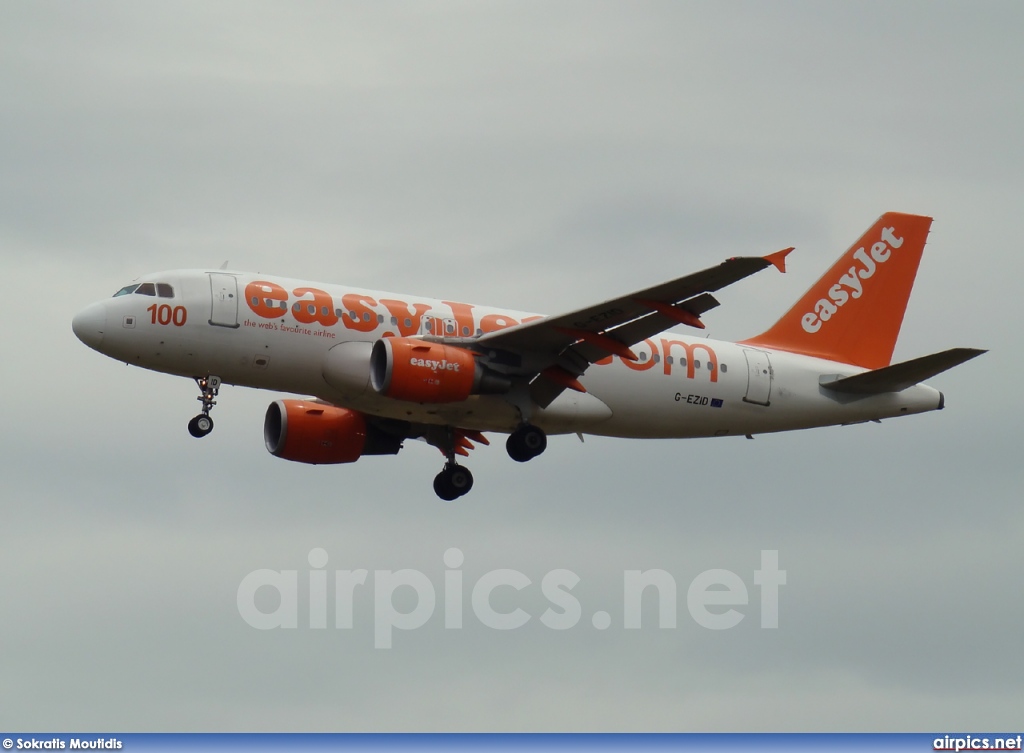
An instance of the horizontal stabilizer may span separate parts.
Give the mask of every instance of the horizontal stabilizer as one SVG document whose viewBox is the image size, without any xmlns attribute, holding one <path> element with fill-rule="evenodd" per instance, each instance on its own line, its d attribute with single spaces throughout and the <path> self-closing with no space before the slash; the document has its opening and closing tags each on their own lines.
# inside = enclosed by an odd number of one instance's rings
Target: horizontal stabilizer
<svg viewBox="0 0 1024 753">
<path fill-rule="evenodd" d="M 844 378 L 837 378 L 833 375 L 822 376 L 820 382 L 823 388 L 839 393 L 861 395 L 870 395 L 901 391 L 987 352 L 979 349 L 965 348 L 956 348 Z"/>
</svg>

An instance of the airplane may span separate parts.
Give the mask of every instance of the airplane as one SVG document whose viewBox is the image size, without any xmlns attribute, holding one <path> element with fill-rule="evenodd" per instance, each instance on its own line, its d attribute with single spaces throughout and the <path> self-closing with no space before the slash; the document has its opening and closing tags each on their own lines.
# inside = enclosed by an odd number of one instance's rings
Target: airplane
<svg viewBox="0 0 1024 753">
<path fill-rule="evenodd" d="M 485 432 L 507 434 L 506 449 L 513 461 L 526 462 L 545 452 L 548 435 L 585 434 L 630 438 L 680 438 L 741 436 L 865 422 L 943 409 L 944 394 L 922 382 L 987 351 L 959 347 L 895 364 L 890 362 L 933 218 L 892 212 L 881 216 L 777 322 L 761 334 L 735 343 L 671 332 L 675 326 L 704 329 L 703 315 L 720 304 L 713 293 L 771 266 L 784 273 L 789 248 L 761 257 L 732 257 L 719 265 L 601 303 L 554 316 L 219 269 L 186 269 L 146 275 L 73 317 L 72 331 L 89 348 L 134 366 L 195 379 L 202 411 L 187 424 L 190 434 L 201 439 L 213 430 L 211 411 L 224 383 L 313 397 L 272 401 L 264 418 L 264 440 L 269 453 L 287 460 L 313 464 L 350 464 L 365 455 L 396 455 L 408 439 L 424 440 L 440 449 L 446 459 L 432 486 L 438 497 L 449 502 L 471 491 L 474 476 L 459 460 L 478 444 L 490 444 Z"/>
</svg>

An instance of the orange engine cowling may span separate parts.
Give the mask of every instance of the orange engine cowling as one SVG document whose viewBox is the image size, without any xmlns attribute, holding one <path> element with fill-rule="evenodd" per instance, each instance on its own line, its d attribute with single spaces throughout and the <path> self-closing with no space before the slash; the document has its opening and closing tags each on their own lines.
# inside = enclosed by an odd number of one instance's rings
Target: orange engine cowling
<svg viewBox="0 0 1024 753">
<path fill-rule="evenodd" d="M 471 351 L 453 346 L 411 338 L 384 338 L 374 344 L 370 362 L 370 383 L 378 393 L 395 399 L 424 403 L 438 403 L 457 402 L 477 394 L 498 394 L 506 392 L 511 388 L 511 381 L 506 377 L 488 370 L 479 364 Z"/>
<path fill-rule="evenodd" d="M 364 415 L 356 411 L 311 401 L 295 400 L 277 400 L 269 406 L 265 417 L 264 434 L 266 447 L 273 455 L 288 460 L 312 464 L 337 464 L 354 462 L 365 454 L 396 454 L 401 447 L 402 437 L 388 435 L 368 424 Z"/>
</svg>

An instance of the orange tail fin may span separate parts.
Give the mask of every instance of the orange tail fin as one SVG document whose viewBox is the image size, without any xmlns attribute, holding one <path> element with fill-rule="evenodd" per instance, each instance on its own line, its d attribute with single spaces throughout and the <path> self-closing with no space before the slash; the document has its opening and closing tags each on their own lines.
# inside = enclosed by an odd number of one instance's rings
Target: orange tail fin
<svg viewBox="0 0 1024 753">
<path fill-rule="evenodd" d="M 889 366 L 932 221 L 930 217 L 897 213 L 885 213 L 776 324 L 759 336 L 746 340 L 742 344 L 803 354 L 873 369 Z"/>
</svg>

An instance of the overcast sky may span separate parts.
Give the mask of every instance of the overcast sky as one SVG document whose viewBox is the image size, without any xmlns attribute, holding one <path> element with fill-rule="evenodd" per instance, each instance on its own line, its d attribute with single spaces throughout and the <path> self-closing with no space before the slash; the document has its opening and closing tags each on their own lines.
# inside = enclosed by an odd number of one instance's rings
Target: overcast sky
<svg viewBox="0 0 1024 753">
<path fill-rule="evenodd" d="M 0 456 L 0 728 L 60 730 L 983 730 L 1024 726 L 1024 514 L 1021 502 L 1021 222 L 1024 188 L 1023 7 L 1018 3 L 348 2 L 7 3 L 0 5 L 0 253 L 5 281 Z M 554 313 L 652 284 L 737 256 L 796 246 L 787 276 L 766 272 L 727 289 L 706 319 L 713 338 L 736 339 L 763 331 L 885 210 L 936 217 L 895 356 L 902 360 L 961 345 L 992 352 L 930 382 L 946 394 L 947 410 L 876 424 L 746 439 L 653 441 L 553 438 L 545 455 L 524 466 L 508 459 L 500 441 L 473 453 L 474 493 L 446 505 L 429 488 L 442 459 L 435 449 L 413 442 L 399 455 L 328 468 L 286 463 L 264 451 L 261 425 L 270 394 L 235 387 L 222 390 L 213 435 L 197 443 L 184 427 L 196 409 L 192 382 L 123 366 L 84 347 L 70 332 L 73 313 L 149 271 L 230 263 L 234 268 Z M 312 548 L 328 552 L 327 569 L 422 570 L 439 590 L 439 609 L 423 629 L 396 633 L 392 650 L 375 649 L 372 586 L 356 598 L 354 629 L 309 630 L 300 597 L 300 629 L 257 631 L 236 610 L 236 589 L 249 571 L 297 569 L 304 584 Z M 688 616 L 685 590 L 699 573 L 716 567 L 736 572 L 752 596 L 733 630 L 707 631 Z M 623 571 L 654 568 L 672 573 L 679 587 L 678 627 L 658 630 L 653 602 L 645 602 L 643 629 L 623 629 Z M 495 592 L 495 606 L 534 614 L 525 628 L 501 633 L 481 625 L 469 610 L 468 588 L 492 568 L 519 569 L 534 585 Z M 556 567 L 579 575 L 580 625 L 562 633 L 541 625 L 540 579 Z M 781 589 L 778 630 L 761 630 L 754 574 L 764 550 L 776 550 L 789 582 Z M 443 553 L 452 546 L 465 553 L 466 627 L 443 630 Z M 596 610 L 612 615 L 607 631 L 590 624 Z"/>
</svg>

